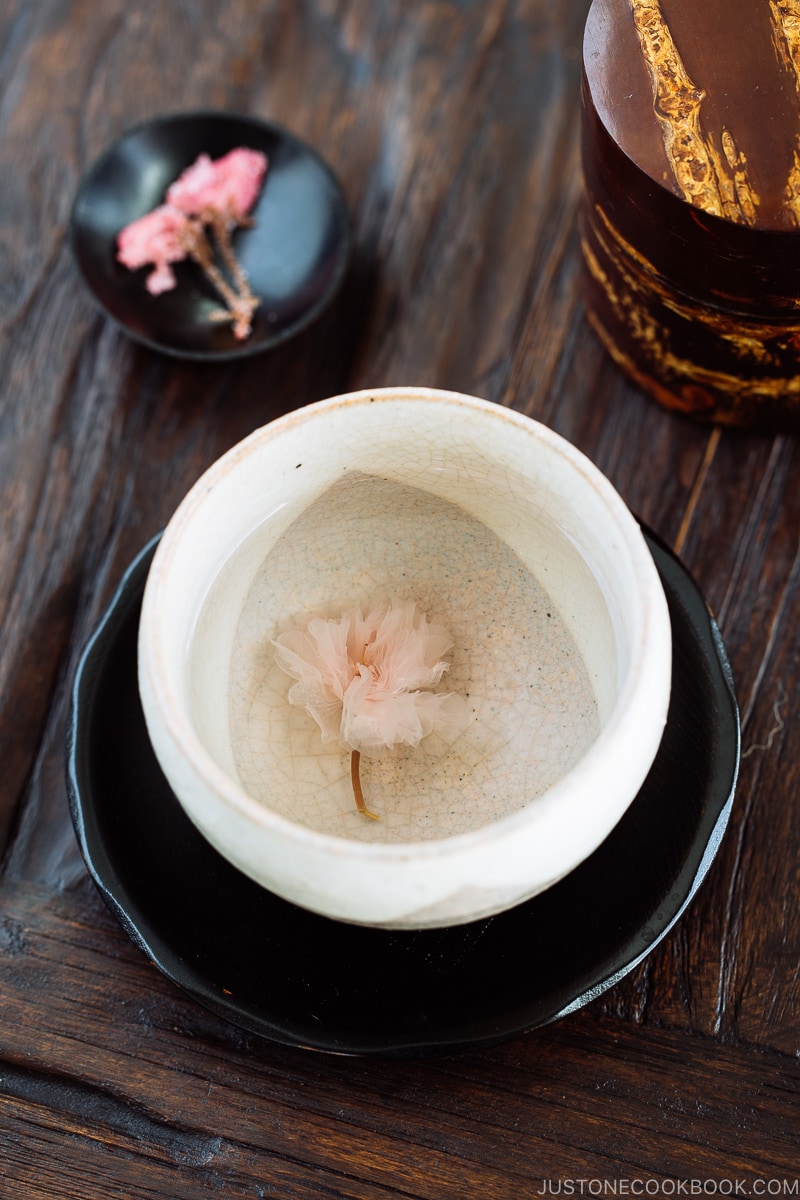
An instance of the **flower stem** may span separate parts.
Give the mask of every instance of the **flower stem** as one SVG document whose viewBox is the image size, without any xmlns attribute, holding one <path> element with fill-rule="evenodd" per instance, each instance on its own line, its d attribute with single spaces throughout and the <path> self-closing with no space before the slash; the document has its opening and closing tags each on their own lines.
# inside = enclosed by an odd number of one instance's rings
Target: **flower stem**
<svg viewBox="0 0 800 1200">
<path fill-rule="evenodd" d="M 233 250 L 231 236 L 237 226 L 251 226 L 252 222 L 246 217 L 236 218 L 232 211 L 222 212 L 213 209 L 209 215 L 209 221 L 216 243 L 224 264 L 236 286 L 239 297 L 246 303 L 252 303 L 254 308 L 258 306 L 259 301 L 252 292 L 247 275 Z"/>
<path fill-rule="evenodd" d="M 354 749 L 351 754 L 351 780 L 357 809 L 364 815 L 372 819 L 376 820 L 380 819 L 378 815 L 372 812 L 366 807 L 360 781 L 360 752 Z"/>
<path fill-rule="evenodd" d="M 194 220 L 182 238 L 184 248 L 188 254 L 201 268 L 206 277 L 229 306 L 223 314 L 214 314 L 214 319 L 232 320 L 235 336 L 241 341 L 252 332 L 252 315 L 261 302 L 252 292 L 241 267 L 235 275 L 235 280 L 240 290 L 235 290 L 225 278 L 214 261 L 212 249 L 202 224 Z M 215 238 L 222 253 L 224 248 L 219 241 L 220 235 L 219 229 L 214 225 Z M 227 250 L 232 259 L 233 254 L 228 235 Z M 228 255 L 223 253 L 223 258 L 228 266 Z"/>
</svg>

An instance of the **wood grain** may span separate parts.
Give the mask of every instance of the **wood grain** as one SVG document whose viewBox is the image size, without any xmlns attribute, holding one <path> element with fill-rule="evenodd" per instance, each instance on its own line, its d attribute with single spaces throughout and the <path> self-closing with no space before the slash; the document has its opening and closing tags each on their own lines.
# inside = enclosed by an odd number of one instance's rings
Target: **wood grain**
<svg viewBox="0 0 800 1200">
<path fill-rule="evenodd" d="M 780 1054 L 717 1044 L 714 1039 L 654 1028 L 646 1031 L 589 1012 L 485 1053 L 423 1062 L 343 1060 L 267 1045 L 221 1023 L 175 992 L 113 927 L 98 931 L 93 905 L 81 896 L 53 898 L 31 884 L 11 887 L 20 921 L 4 1003 L 9 1021 L 8 1059 L 24 1066 L 9 1070 L 4 1084 L 8 1109 L 30 1123 L 36 1106 L 62 1113 L 64 1118 L 88 1117 L 96 1139 L 130 1136 L 152 1144 L 159 1154 L 211 1160 L 226 1171 L 246 1170 L 246 1151 L 257 1152 L 280 1173 L 286 1163 L 306 1162 L 322 1180 L 337 1173 L 339 1155 L 358 1164 L 362 1189 L 345 1195 L 400 1194 L 430 1197 L 455 1195 L 472 1180 L 490 1197 L 537 1194 L 541 1180 L 575 1170 L 592 1179 L 619 1173 L 659 1179 L 699 1172 L 703 1176 L 734 1174 L 753 1180 L 770 1171 L 790 1174 L 796 1163 L 798 1098 L 792 1084 L 794 1065 Z M 74 1081 L 75 1039 L 81 1043 L 80 1085 Z M 108 995 L 111 973 L 119 985 Z"/>
<path fill-rule="evenodd" d="M 582 308 L 579 234 L 580 43 L 589 0 L 303 0 L 141 0 L 8 2 L 0 11 L 0 848 L 0 1194 L 43 1200 L 240 1196 L 528 1200 L 549 1179 L 796 1179 L 800 1160 L 798 966 L 800 958 L 800 834 L 795 816 L 800 780 L 792 723 L 800 701 L 800 505 L 796 440 L 698 428 L 660 410 L 615 369 L 589 328 Z M 572 440 L 607 473 L 635 512 L 680 551 L 718 616 L 738 685 L 747 751 L 729 832 L 691 911 L 640 967 L 581 1014 L 478 1055 L 386 1062 L 326 1057 L 262 1042 L 222 1022 L 176 991 L 129 942 L 89 883 L 68 819 L 62 754 L 70 685 L 80 651 L 126 567 L 207 464 L 254 428 L 299 405 L 353 388 L 405 382 L 459 388 L 534 415 Z M 135 345 L 98 314 L 78 278 L 65 239 L 78 176 L 127 125 L 161 112 L 205 106 L 244 110 L 282 122 L 317 146 L 340 176 L 351 208 L 358 250 L 340 301 L 304 335 L 266 357 L 214 368 L 171 361 Z"/>
</svg>

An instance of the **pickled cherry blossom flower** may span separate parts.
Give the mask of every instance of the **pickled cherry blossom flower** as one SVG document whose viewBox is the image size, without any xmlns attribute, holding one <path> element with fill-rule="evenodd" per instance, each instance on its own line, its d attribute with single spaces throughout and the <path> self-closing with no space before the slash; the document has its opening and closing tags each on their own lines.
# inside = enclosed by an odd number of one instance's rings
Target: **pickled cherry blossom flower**
<svg viewBox="0 0 800 1200">
<path fill-rule="evenodd" d="M 231 235 L 239 225 L 251 224 L 246 215 L 257 199 L 267 167 L 267 158 L 262 153 L 239 147 L 216 161 L 204 153 L 167 190 L 166 203 L 126 226 L 117 237 L 117 259 L 131 270 L 151 264 L 154 268 L 145 281 L 148 291 L 155 295 L 174 288 L 177 282 L 171 264 L 191 257 L 227 305 L 211 314 L 211 320 L 230 322 L 236 339 L 242 340 L 251 334 L 253 315 L 260 302 L 251 290 L 247 276 L 233 250 Z"/>
<path fill-rule="evenodd" d="M 146 287 L 150 293 L 156 295 L 175 287 L 176 281 L 170 264 L 184 260 L 188 254 L 185 238 L 188 222 L 186 215 L 177 208 L 168 204 L 161 206 L 128 224 L 118 235 L 118 260 L 132 270 L 152 264 L 155 269 L 147 276 Z"/>
<path fill-rule="evenodd" d="M 305 626 L 292 628 L 274 640 L 276 663 L 296 681 L 288 693 L 290 703 L 304 708 L 319 726 L 323 742 L 337 741 L 351 750 L 351 775 L 357 807 L 367 816 L 376 816 L 366 808 L 360 786 L 359 765 L 361 752 L 373 758 L 388 748 L 399 745 L 417 746 L 423 738 L 436 731 L 449 741 L 461 732 L 469 717 L 465 701 L 455 693 L 432 692 L 449 667 L 442 657 L 452 646 L 452 640 L 442 625 L 430 624 L 411 602 L 370 610 L 365 617 L 357 607 L 337 619 L 314 618 Z"/>
<path fill-rule="evenodd" d="M 267 165 L 267 159 L 262 153 L 245 148 L 239 148 L 214 161 L 206 154 L 202 154 L 169 188 L 166 195 L 167 203 L 190 215 L 200 215 L 209 209 L 241 218 L 249 212 L 259 195 Z"/>
</svg>

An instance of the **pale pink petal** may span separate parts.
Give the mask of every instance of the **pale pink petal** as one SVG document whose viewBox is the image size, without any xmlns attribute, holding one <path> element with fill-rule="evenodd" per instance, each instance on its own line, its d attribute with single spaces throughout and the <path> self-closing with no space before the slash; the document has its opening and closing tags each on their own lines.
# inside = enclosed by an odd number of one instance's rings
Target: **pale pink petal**
<svg viewBox="0 0 800 1200">
<path fill-rule="evenodd" d="M 463 732 L 470 719 L 469 707 L 464 699 L 458 694 L 453 692 L 445 693 L 421 692 L 417 694 L 417 710 L 422 724 L 426 731 L 423 735 L 427 737 L 427 733 L 436 733 L 447 743 L 451 742 Z"/>
<path fill-rule="evenodd" d="M 466 725 L 469 713 L 463 699 L 452 693 L 442 694 L 424 690 L 436 686 L 448 665 L 439 657 L 451 647 L 452 641 L 442 626 L 432 624 L 410 603 L 369 611 L 366 618 L 358 607 L 344 614 L 340 620 L 312 619 L 306 629 L 293 628 L 275 640 L 277 663 L 298 682 L 289 691 L 289 702 L 305 707 L 321 729 L 324 742 L 336 739 L 355 750 L 374 755 L 388 747 L 402 744 L 414 746 L 434 730 L 451 741 Z"/>
<path fill-rule="evenodd" d="M 289 693 L 289 701 L 295 706 L 304 708 L 319 726 L 324 743 L 341 740 L 342 701 L 333 700 L 325 690 L 314 686 L 310 681 L 302 680 L 294 684 Z"/>
<path fill-rule="evenodd" d="M 452 646 L 452 639 L 442 626 L 429 624 L 425 615 L 417 612 L 412 602 L 404 605 L 391 607 L 377 623 L 375 639 L 367 654 L 366 663 L 376 668 L 382 687 L 393 692 L 403 689 L 430 688 L 438 683 L 448 665 L 441 658 Z"/>
<path fill-rule="evenodd" d="M 243 216 L 251 209 L 260 191 L 267 166 L 266 156 L 259 152 L 238 147 L 216 161 L 203 153 L 167 190 L 167 202 L 188 214 L 197 215 L 208 209 L 231 213 L 236 216 Z"/>
<path fill-rule="evenodd" d="M 289 692 L 290 703 L 306 708 L 320 727 L 324 741 L 338 740 L 340 735 L 342 697 L 352 678 L 353 671 L 347 657 L 346 634 L 339 623 L 316 619 L 311 621 L 307 629 L 290 629 L 273 642 L 276 648 L 275 659 L 281 668 L 298 681 Z"/>
<path fill-rule="evenodd" d="M 381 699 L 350 705 L 346 699 L 341 721 L 342 737 L 344 744 L 371 757 L 377 756 L 388 747 L 405 744 L 413 747 L 418 745 L 424 735 L 415 704 L 415 694 L 406 693 L 396 697 L 385 696 Z"/>
<path fill-rule="evenodd" d="M 468 709 L 464 700 L 455 693 L 434 693 L 429 691 L 389 692 L 374 690 L 367 672 L 348 689 L 343 702 L 341 724 L 342 741 L 348 746 L 374 757 L 389 746 L 404 745 L 415 747 L 429 734 L 436 732 L 449 742 L 462 732 L 469 719 Z"/>
</svg>

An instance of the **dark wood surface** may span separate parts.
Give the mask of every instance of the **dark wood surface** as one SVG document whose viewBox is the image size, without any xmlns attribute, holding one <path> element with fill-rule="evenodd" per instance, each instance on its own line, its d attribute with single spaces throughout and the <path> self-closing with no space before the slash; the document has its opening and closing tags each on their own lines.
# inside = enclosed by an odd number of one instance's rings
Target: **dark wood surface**
<svg viewBox="0 0 800 1200">
<path fill-rule="evenodd" d="M 5 0 L 0 7 L 0 852 L 0 1195 L 41 1200 L 211 1197 L 522 1198 L 567 1185 L 678 1195 L 694 1180 L 733 1194 L 790 1194 L 799 1174 L 800 778 L 793 723 L 800 695 L 800 457 L 795 440 L 699 427 L 660 409 L 614 368 L 588 326 L 581 304 L 578 217 L 581 38 L 588 0 L 40 0 Z M 129 561 L 161 526 L 200 471 L 243 435 L 290 408 L 353 388 L 394 383 L 445 385 L 509 405 L 539 418 L 579 445 L 610 477 L 632 508 L 682 554 L 718 617 L 737 681 L 746 754 L 730 827 L 709 876 L 688 913 L 643 964 L 592 1005 L 552 1026 L 479 1053 L 418 1061 L 335 1058 L 260 1042 L 214 1017 L 175 990 L 128 940 L 88 880 L 69 821 L 62 759 L 69 688 L 79 653 Z M 200 107 L 245 111 L 282 122 L 319 148 L 343 181 L 355 226 L 357 255 L 340 301 L 314 328 L 270 355 L 226 366 L 183 365 L 133 344 L 97 312 L 73 268 L 65 234 L 79 176 L 126 126 L 159 113 Z"/>
</svg>

